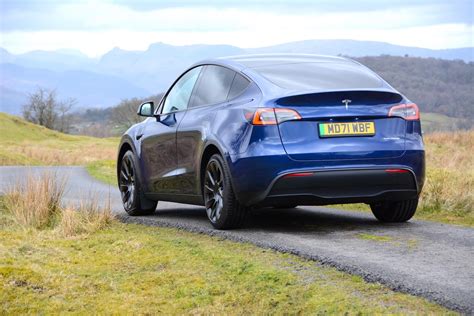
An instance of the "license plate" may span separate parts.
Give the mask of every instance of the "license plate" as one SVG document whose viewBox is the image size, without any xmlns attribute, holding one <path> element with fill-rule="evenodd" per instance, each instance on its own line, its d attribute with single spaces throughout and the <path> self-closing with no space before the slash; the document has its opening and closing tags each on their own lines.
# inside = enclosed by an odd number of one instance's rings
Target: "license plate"
<svg viewBox="0 0 474 316">
<path fill-rule="evenodd" d="M 319 123 L 319 133 L 320 137 L 332 137 L 355 136 L 371 136 L 375 135 L 375 126 L 374 122 L 346 122 L 342 123 Z"/>
</svg>

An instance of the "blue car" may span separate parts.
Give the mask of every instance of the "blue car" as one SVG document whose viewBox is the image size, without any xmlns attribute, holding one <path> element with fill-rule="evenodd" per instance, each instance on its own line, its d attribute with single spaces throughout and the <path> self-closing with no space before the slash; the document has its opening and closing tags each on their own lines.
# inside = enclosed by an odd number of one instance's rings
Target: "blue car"
<svg viewBox="0 0 474 316">
<path fill-rule="evenodd" d="M 122 136 L 118 154 L 117 177 L 125 211 L 131 215 L 143 215 L 155 212 L 158 201 L 170 201 L 204 206 L 210 221 L 215 228 L 222 229 L 234 228 L 242 225 L 250 210 L 261 207 L 292 208 L 302 205 L 321 205 L 347 203 L 368 203 L 376 218 L 383 222 L 405 222 L 415 214 L 425 175 L 424 149 L 418 107 L 369 69 L 357 62 L 346 58 L 325 56 L 293 54 L 239 56 L 202 61 L 189 68 L 173 83 L 159 103 L 147 102 L 140 105 L 137 114 L 148 118 L 132 127 Z"/>
</svg>

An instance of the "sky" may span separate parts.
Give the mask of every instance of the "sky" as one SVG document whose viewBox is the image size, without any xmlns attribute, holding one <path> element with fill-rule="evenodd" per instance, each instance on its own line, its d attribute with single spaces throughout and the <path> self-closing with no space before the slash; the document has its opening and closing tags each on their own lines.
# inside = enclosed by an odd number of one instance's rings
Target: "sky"
<svg viewBox="0 0 474 316">
<path fill-rule="evenodd" d="M 116 47 L 128 50 L 146 50 L 151 43 L 162 42 L 175 45 L 206 44 L 227 44 L 246 48 L 267 46 L 294 41 L 317 39 L 346 39 L 380 41 L 401 45 L 440 49 L 474 46 L 474 0 L 312 0 L 284 0 L 240 1 L 210 0 L 204 1 L 112 0 L 95 1 L 79 0 L 71 1 L 35 0 L 0 0 L 0 46 L 13 53 L 21 53 L 34 50 L 76 49 L 92 57 L 97 57 Z"/>
</svg>

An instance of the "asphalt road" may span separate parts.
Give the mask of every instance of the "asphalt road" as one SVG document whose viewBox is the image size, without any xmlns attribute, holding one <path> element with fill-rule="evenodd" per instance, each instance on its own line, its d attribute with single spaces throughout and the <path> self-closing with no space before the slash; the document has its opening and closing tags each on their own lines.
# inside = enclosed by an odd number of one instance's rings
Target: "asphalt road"
<svg viewBox="0 0 474 316">
<path fill-rule="evenodd" d="M 39 174 L 43 172 L 53 172 L 57 176 L 67 179 L 65 203 L 75 203 L 91 197 L 98 197 L 103 204 L 110 201 L 112 209 L 118 214 L 123 221 L 151 225 L 176 227 L 190 231 L 219 236 L 241 242 L 246 242 L 316 260 L 350 273 L 362 276 L 365 280 L 384 284 L 395 290 L 425 297 L 447 307 L 469 314 L 474 313 L 474 229 L 416 220 L 401 224 L 380 224 L 370 214 L 317 207 L 301 207 L 290 210 L 261 210 L 253 213 L 245 228 L 231 231 L 218 231 L 213 229 L 206 217 L 205 210 L 201 207 L 173 203 L 159 202 L 156 215 L 143 217 L 127 217 L 122 208 L 118 189 L 101 183 L 90 177 L 83 167 L 0 167 L 0 193 L 6 191 L 13 183 L 24 180 L 28 173 Z M 379 238 L 373 236 L 386 236 Z"/>
</svg>

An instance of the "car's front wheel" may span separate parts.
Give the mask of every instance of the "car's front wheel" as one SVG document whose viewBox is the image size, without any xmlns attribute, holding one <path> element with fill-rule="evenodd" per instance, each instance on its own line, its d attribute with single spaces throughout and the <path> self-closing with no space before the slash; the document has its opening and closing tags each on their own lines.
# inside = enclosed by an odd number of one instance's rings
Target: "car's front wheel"
<svg viewBox="0 0 474 316">
<path fill-rule="evenodd" d="M 144 215 L 148 215 L 154 213 L 157 205 L 157 201 L 153 201 L 146 198 L 142 192 L 140 179 L 138 175 L 136 166 L 137 166 L 135 157 L 132 151 L 127 151 L 120 161 L 118 180 L 123 205 L 125 210 L 128 214 L 133 216 Z"/>
<path fill-rule="evenodd" d="M 241 205 L 235 196 L 232 186 L 230 173 L 223 159 L 220 155 L 216 154 L 209 159 L 204 173 L 203 190 L 203 194 L 207 216 L 214 227 L 218 229 L 227 229 L 240 227 L 244 222 L 247 212 L 247 208 Z"/>
<path fill-rule="evenodd" d="M 379 221 L 384 222 L 405 222 L 411 219 L 414 215 L 416 211 L 418 203 L 418 199 L 419 198 L 401 201 L 390 201 L 375 203 L 371 204 L 371 209 L 374 215 Z"/>
</svg>

